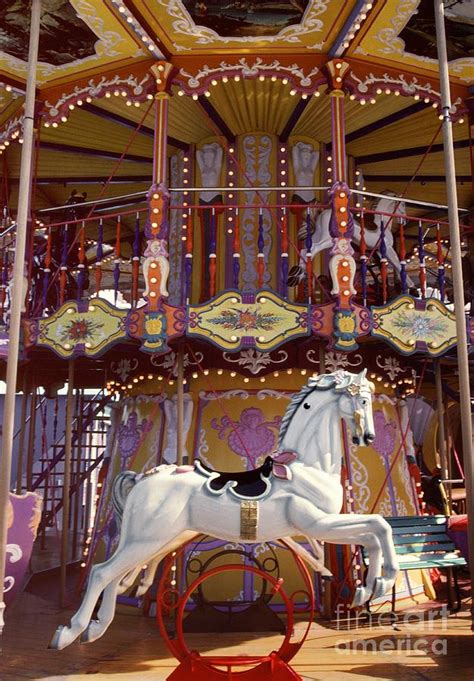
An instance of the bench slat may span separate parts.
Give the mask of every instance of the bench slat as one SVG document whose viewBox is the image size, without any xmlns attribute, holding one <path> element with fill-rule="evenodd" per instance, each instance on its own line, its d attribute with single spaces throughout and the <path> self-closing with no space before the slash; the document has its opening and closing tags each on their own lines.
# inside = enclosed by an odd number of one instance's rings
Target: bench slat
<svg viewBox="0 0 474 681">
<path fill-rule="evenodd" d="M 425 524 L 427 525 L 423 525 L 408 527 L 404 527 L 396 526 L 392 527 L 392 535 L 402 535 L 406 534 L 409 535 L 417 533 L 430 534 L 434 534 L 438 533 L 445 532 L 447 528 L 440 525 L 431 524 L 431 525 Z"/>
<path fill-rule="evenodd" d="M 430 553 L 438 553 L 442 554 L 449 553 L 454 553 L 456 549 L 455 545 L 451 543 L 451 544 L 440 545 L 438 544 L 417 545 L 411 546 L 410 545 L 398 546 L 395 547 L 396 554 L 399 555 L 414 554 L 414 555 Z"/>
<path fill-rule="evenodd" d="M 405 570 L 427 568 L 427 569 L 466 566 L 466 560 L 462 557 L 443 557 L 441 558 L 435 558 L 407 561 L 406 562 L 400 561 L 399 564 L 400 570 Z"/>
<path fill-rule="evenodd" d="M 415 533 L 412 535 L 394 535 L 393 540 L 395 545 L 422 543 L 433 542 L 450 542 L 452 541 L 446 533 L 428 534 L 419 532 L 421 533 Z"/>
<path fill-rule="evenodd" d="M 446 516 L 439 515 L 427 516 L 391 516 L 385 517 L 386 521 L 393 526 L 405 526 L 410 527 L 414 525 L 432 524 L 445 525 L 447 521 Z"/>
</svg>

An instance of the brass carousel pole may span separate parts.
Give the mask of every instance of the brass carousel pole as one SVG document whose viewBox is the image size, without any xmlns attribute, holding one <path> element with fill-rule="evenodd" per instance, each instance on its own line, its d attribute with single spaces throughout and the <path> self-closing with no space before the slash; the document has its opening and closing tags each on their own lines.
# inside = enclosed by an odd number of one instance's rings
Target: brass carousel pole
<svg viewBox="0 0 474 681">
<path fill-rule="evenodd" d="M 451 105 L 448 60 L 444 18 L 444 9 L 443 0 L 435 0 L 434 3 L 441 97 L 442 101 L 444 158 L 445 166 L 451 253 L 454 296 L 454 303 L 456 314 L 457 350 L 459 373 L 460 401 L 462 439 L 466 485 L 466 501 L 468 524 L 469 563 L 471 583 L 471 613 L 474 619 L 474 490 L 473 486 L 474 474 L 471 410 L 471 400 L 469 378 L 469 367 L 465 309 L 465 301 L 462 268 L 461 241 L 459 223 L 452 125 L 450 114 Z"/>
<path fill-rule="evenodd" d="M 41 0 L 32 0 L 30 27 L 30 34 L 26 93 L 24 109 L 23 140 L 21 159 L 15 254 L 12 283 L 12 292 L 5 399 L 3 417 L 3 436 L 0 466 L 0 637 L 3 631 L 5 604 L 3 600 L 3 587 L 6 571 L 7 517 L 6 511 L 9 500 L 14 429 L 16 389 L 20 337 L 21 311 L 24 300 L 23 280 L 31 181 L 34 132 L 34 117 L 37 61 L 40 27 Z"/>
</svg>

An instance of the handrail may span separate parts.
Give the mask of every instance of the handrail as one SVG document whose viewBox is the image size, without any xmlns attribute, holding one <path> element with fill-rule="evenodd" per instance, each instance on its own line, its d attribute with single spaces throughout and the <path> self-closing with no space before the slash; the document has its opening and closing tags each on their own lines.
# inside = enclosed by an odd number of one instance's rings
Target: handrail
<svg viewBox="0 0 474 681">
<path fill-rule="evenodd" d="M 26 418 L 24 422 L 18 429 L 15 433 L 13 437 L 13 441 L 17 437 L 24 427 L 28 424 L 32 417 L 31 414 Z M 40 401 L 36 403 L 35 410 L 35 416 L 38 409 L 40 409 L 46 401 L 47 400 L 46 396 L 43 396 Z"/>
<path fill-rule="evenodd" d="M 37 478 L 32 485 L 32 491 L 36 490 L 46 478 L 48 474 L 52 471 L 62 458 L 65 452 L 65 443 L 56 455 L 49 461 L 45 469 L 41 471 Z M 96 398 L 102 393 L 104 393 L 102 397 L 93 410 L 88 410 L 84 423 L 85 425 L 89 425 L 110 399 L 110 396 L 105 394 L 104 389 L 101 389 L 90 403 L 96 402 Z M 50 447 L 50 449 L 61 444 L 61 440 L 65 437 L 63 433 Z M 78 434 L 76 429 L 72 434 L 72 440 L 73 444 L 77 440 Z M 78 414 L 74 419 L 73 423 L 78 421 L 80 415 Z"/>
</svg>

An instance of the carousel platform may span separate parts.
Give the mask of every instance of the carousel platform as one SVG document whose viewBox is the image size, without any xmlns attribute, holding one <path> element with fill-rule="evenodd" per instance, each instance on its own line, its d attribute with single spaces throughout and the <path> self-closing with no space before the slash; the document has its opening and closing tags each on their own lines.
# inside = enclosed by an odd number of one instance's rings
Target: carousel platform
<svg viewBox="0 0 474 681">
<path fill-rule="evenodd" d="M 430 602 L 401 612 L 398 630 L 394 630 L 386 618 L 369 625 L 357 619 L 315 623 L 312 628 L 308 639 L 292 663 L 294 669 L 304 680 L 345 681 L 377 680 L 418 681 L 442 681 L 455 678 L 459 681 L 472 681 L 474 668 L 474 642 L 469 611 L 465 608 L 454 616 L 444 617 L 441 603 Z M 19 681 L 30 679 L 45 681 L 85 681 L 92 677 L 98 681 L 164 681 L 177 665 L 165 647 L 154 620 L 141 616 L 131 608 L 120 608 L 110 628 L 102 639 L 90 645 L 76 643 L 62 651 L 47 650 L 48 643 L 57 625 L 65 622 L 72 613 L 61 610 L 53 602 L 24 592 L 7 614 L 0 677 L 2 681 Z M 224 633 L 220 634 L 191 634 L 186 637 L 189 645 L 203 654 L 232 655 L 259 655 L 278 647 L 281 637 L 275 634 Z"/>
</svg>

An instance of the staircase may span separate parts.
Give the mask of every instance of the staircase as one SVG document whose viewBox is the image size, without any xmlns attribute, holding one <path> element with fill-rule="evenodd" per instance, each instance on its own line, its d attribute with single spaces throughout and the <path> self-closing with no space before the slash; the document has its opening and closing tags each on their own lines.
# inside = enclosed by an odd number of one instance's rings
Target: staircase
<svg viewBox="0 0 474 681">
<path fill-rule="evenodd" d="M 75 396 L 75 412 L 72 425 L 72 438 L 70 504 L 70 516 L 68 520 L 68 527 L 71 534 L 71 558 L 75 559 L 79 555 L 88 530 L 94 522 L 99 468 L 103 461 L 106 448 L 107 432 L 111 423 L 109 411 L 106 407 L 111 398 L 101 389 L 95 396 L 88 396 L 79 391 Z M 62 528 L 63 486 L 65 455 L 65 432 L 59 437 L 35 463 L 33 470 L 32 490 L 37 491 L 43 498 L 43 513 L 39 531 L 44 544 L 46 532 L 51 528 Z"/>
</svg>

